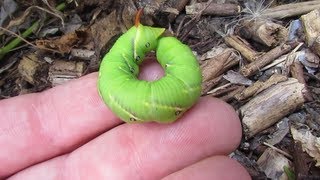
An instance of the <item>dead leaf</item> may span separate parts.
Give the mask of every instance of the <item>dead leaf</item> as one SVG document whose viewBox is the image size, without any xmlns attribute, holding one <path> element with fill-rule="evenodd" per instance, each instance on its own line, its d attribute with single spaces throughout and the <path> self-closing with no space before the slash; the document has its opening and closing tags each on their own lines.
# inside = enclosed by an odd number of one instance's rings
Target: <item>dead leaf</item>
<svg viewBox="0 0 320 180">
<path fill-rule="evenodd" d="M 291 127 L 291 133 L 293 137 L 294 140 L 299 142 L 303 145 L 302 146 L 303 151 L 307 152 L 311 157 L 313 157 L 316 162 L 317 162 L 316 165 L 318 168 L 320 165 L 320 137 L 317 137 L 313 135 L 312 134 L 309 130 L 303 129 L 296 129 L 295 127 Z"/>
<path fill-rule="evenodd" d="M 279 153 L 275 150 L 271 148 L 269 148 L 264 151 L 264 152 L 259 158 L 257 162 L 257 163 L 261 170 L 265 173 L 268 178 L 273 179 L 286 180 L 288 179 L 286 174 L 284 171 L 284 167 L 291 167 L 291 161 L 288 159 L 283 155 Z"/>
<path fill-rule="evenodd" d="M 230 83 L 235 84 L 246 85 L 248 86 L 253 84 L 253 82 L 249 79 L 245 77 L 238 72 L 232 71 L 234 70 L 230 70 L 226 73 L 228 74 L 223 75 L 223 78 L 229 81 Z"/>
<path fill-rule="evenodd" d="M 69 33 L 68 33 L 64 35 L 60 38 L 59 39 L 47 40 L 37 40 L 36 43 L 37 47 L 38 47 L 41 49 L 52 49 L 57 51 L 61 53 L 62 54 L 69 53 L 72 49 L 74 47 L 86 41 L 87 37 L 88 38 L 85 31 L 77 31 Z"/>
</svg>

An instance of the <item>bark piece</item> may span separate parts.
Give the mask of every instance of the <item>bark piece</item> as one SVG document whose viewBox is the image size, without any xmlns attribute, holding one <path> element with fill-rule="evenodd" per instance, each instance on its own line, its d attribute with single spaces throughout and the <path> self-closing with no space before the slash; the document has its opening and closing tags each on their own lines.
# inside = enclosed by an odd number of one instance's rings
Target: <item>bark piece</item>
<svg viewBox="0 0 320 180">
<path fill-rule="evenodd" d="M 203 94 L 207 93 L 214 85 L 215 80 L 214 82 L 213 80 L 222 74 L 226 71 L 233 66 L 238 64 L 240 59 L 233 49 L 229 48 L 227 48 L 220 52 L 218 53 L 214 56 L 208 60 L 204 62 L 201 66 L 203 76 L 202 91 Z"/>
<path fill-rule="evenodd" d="M 282 180 L 289 179 L 284 171 L 284 167 L 290 167 L 292 163 L 283 155 L 279 153 L 273 149 L 268 147 L 260 157 L 257 162 L 258 165 L 262 171 L 266 174 L 268 178 L 273 179 L 277 179 Z"/>
<path fill-rule="evenodd" d="M 95 48 L 97 52 L 97 54 L 100 54 L 100 52 L 106 45 L 110 43 L 110 47 L 112 46 L 111 42 L 112 38 L 122 33 L 118 23 L 116 15 L 116 11 L 114 11 L 109 14 L 109 15 L 97 20 L 96 21 L 93 25 L 91 25 L 90 29 L 94 40 Z"/>
<path fill-rule="evenodd" d="M 141 6 L 145 8 L 144 9 L 145 14 L 152 15 L 154 22 L 163 27 L 167 27 L 168 23 L 173 22 L 179 14 L 185 7 L 189 1 L 190 0 L 182 0 L 178 1 L 174 0 L 154 0 L 156 1 L 151 1 L 146 4 L 141 4 Z"/>
<path fill-rule="evenodd" d="M 239 51 L 247 60 L 251 62 L 256 60 L 255 59 L 259 56 L 259 53 L 252 49 L 247 41 L 238 36 L 230 35 L 226 36 L 224 38 L 225 43 L 230 46 Z"/>
<path fill-rule="evenodd" d="M 221 74 L 220 76 L 210 79 L 207 81 L 202 83 L 202 95 L 209 94 L 210 90 L 211 89 L 218 84 L 223 80 L 223 76 Z"/>
<path fill-rule="evenodd" d="M 298 129 L 296 127 L 292 126 L 291 129 L 291 133 L 294 140 L 301 143 L 302 149 L 304 151 L 316 161 L 316 165 L 314 166 L 320 167 L 320 137 L 317 137 L 312 134 L 310 130 L 302 128 Z"/>
<path fill-rule="evenodd" d="M 302 146 L 300 142 L 294 142 L 293 149 L 294 161 L 293 159 L 295 172 L 297 179 L 298 180 L 302 180 L 306 177 L 308 176 L 308 172 L 309 170 L 305 152 L 303 152 Z"/>
<path fill-rule="evenodd" d="M 241 101 L 253 96 L 265 90 L 273 85 L 277 84 L 280 82 L 286 81 L 288 78 L 285 76 L 278 74 L 273 74 L 268 80 L 264 82 L 260 81 L 256 81 L 253 85 L 248 87 L 243 91 L 235 95 L 235 99 L 239 101 Z"/>
<path fill-rule="evenodd" d="M 274 60 L 282 55 L 287 53 L 293 49 L 296 45 L 296 43 L 288 44 L 285 43 L 274 48 L 266 53 L 262 55 L 255 61 L 254 61 L 247 65 L 242 67 L 240 70 L 240 73 L 247 77 L 252 75 Z"/>
<path fill-rule="evenodd" d="M 218 98 L 226 102 L 230 102 L 234 97 L 236 93 L 237 94 L 245 89 L 245 87 L 243 86 L 234 86 L 231 88 L 235 89 L 229 92 L 225 95 Z"/>
<path fill-rule="evenodd" d="M 320 56 L 320 36 L 318 36 L 315 41 L 312 47 L 312 49 L 315 53 L 316 54 L 319 56 Z"/>
<path fill-rule="evenodd" d="M 101 58 L 99 58 L 100 54 L 103 57 L 107 50 L 112 47 L 112 46 L 116 39 L 122 32 L 116 16 L 116 12 L 115 10 L 108 15 L 109 16 L 104 16 L 103 18 L 99 19 L 96 20 L 95 23 L 90 26 L 90 30 L 93 38 L 95 53 L 96 51 L 96 57 L 98 58 L 92 58 L 91 62 L 90 63 L 90 69 L 94 69 L 92 70 L 98 69 L 100 62 Z"/>
<path fill-rule="evenodd" d="M 85 68 L 85 64 L 82 62 L 71 61 L 55 60 L 53 64 L 49 69 L 49 79 L 51 82 L 53 87 L 64 83 L 70 80 L 79 78 L 80 77 L 83 75 Z"/>
<path fill-rule="evenodd" d="M 241 12 L 241 8 L 239 5 L 235 4 L 223 3 L 224 4 L 212 3 L 207 7 L 207 3 L 196 3 L 185 7 L 186 11 L 186 14 L 196 14 L 200 12 L 201 10 L 205 8 L 202 12 L 203 15 L 210 15 L 227 16 L 237 15 Z"/>
<path fill-rule="evenodd" d="M 38 86 L 39 85 L 45 82 L 46 82 L 48 69 L 48 65 L 43 61 L 41 61 L 35 53 L 31 53 L 24 56 L 23 57 L 19 64 L 18 69 L 19 72 L 24 80 L 30 83 L 30 84 Z"/>
<path fill-rule="evenodd" d="M 299 61 L 295 61 L 291 64 L 290 68 L 292 76 L 293 77 L 297 79 L 298 81 L 299 82 L 305 85 L 306 87 L 306 89 L 305 96 L 308 101 L 312 101 L 312 94 L 311 96 L 309 89 L 308 91 L 306 80 L 305 82 L 304 76 L 302 64 Z"/>
<path fill-rule="evenodd" d="M 73 57 L 78 58 L 89 61 L 93 59 L 96 59 L 97 58 L 95 52 L 93 50 L 81 49 L 77 49 L 73 48 L 70 53 Z"/>
<path fill-rule="evenodd" d="M 269 8 L 261 12 L 261 17 L 276 18 L 280 19 L 289 17 L 296 16 L 307 13 L 315 9 L 316 9 L 320 8 L 320 1 L 318 0 L 313 0 L 315 1 L 311 1 L 296 3 L 292 3 L 278 6 L 271 8 Z"/>
<path fill-rule="evenodd" d="M 320 33 L 320 10 L 318 9 L 317 9 L 305 15 L 301 16 L 301 18 L 300 18 L 304 28 L 306 39 L 307 44 L 310 48 L 311 47 L 318 37 Z M 319 1 L 319 5 L 320 7 L 320 3 Z"/>
<path fill-rule="evenodd" d="M 308 73 L 313 74 L 317 71 L 320 66 L 320 60 L 318 56 L 309 50 L 308 49 L 304 49 L 304 50 L 296 52 L 295 55 L 295 61 L 299 61 L 302 65 L 303 64 L 306 69 L 307 69 Z"/>
<path fill-rule="evenodd" d="M 259 19 L 255 20 L 246 20 L 241 22 L 242 27 L 240 30 L 241 35 L 244 35 L 246 38 L 255 40 L 256 41 L 269 47 L 273 47 L 285 42 L 288 37 L 288 31 L 286 28 L 279 24 L 275 23 L 270 20 L 262 19 Z"/>
<path fill-rule="evenodd" d="M 305 89 L 305 85 L 300 83 L 294 78 L 289 78 L 288 80 L 277 84 L 267 89 L 256 96 L 247 103 L 240 108 L 239 111 L 241 115 L 245 134 L 247 139 L 258 133 L 264 130 L 280 120 L 291 112 L 295 110 L 301 106 L 305 102 L 304 93 Z"/>
</svg>

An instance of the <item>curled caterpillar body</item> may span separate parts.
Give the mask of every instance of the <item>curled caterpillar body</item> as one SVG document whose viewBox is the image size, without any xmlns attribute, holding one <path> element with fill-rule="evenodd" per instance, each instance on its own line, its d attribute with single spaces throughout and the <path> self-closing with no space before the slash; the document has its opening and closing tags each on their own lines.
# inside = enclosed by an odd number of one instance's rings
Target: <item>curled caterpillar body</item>
<svg viewBox="0 0 320 180">
<path fill-rule="evenodd" d="M 111 110 L 121 119 L 126 122 L 139 122 L 154 121 L 162 123 L 172 122 L 176 120 L 197 101 L 200 96 L 202 79 L 200 67 L 190 48 L 182 43 L 177 39 L 173 37 L 160 37 L 164 30 L 163 28 L 157 28 L 146 26 L 140 24 L 131 28 L 117 40 L 115 44 L 105 56 L 102 61 L 99 72 L 98 86 L 99 92 L 104 101 Z M 164 69 L 165 74 L 161 79 L 151 82 L 138 79 L 139 67 L 144 58 L 145 54 L 151 50 L 155 50 L 158 61 Z"/>
</svg>

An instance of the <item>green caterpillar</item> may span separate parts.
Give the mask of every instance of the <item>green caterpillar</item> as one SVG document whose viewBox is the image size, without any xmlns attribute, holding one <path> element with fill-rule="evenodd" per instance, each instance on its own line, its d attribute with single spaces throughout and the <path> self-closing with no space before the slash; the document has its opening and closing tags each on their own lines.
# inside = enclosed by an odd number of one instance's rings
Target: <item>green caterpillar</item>
<svg viewBox="0 0 320 180">
<path fill-rule="evenodd" d="M 166 29 L 140 25 L 139 19 L 140 13 L 137 13 L 135 26 L 131 28 L 119 38 L 111 49 L 104 57 L 101 63 L 99 71 L 98 87 L 100 95 L 109 108 L 121 119 L 126 122 L 140 122 L 155 121 L 161 123 L 167 123 L 175 121 L 199 99 L 201 91 L 201 84 L 202 80 L 201 71 L 197 60 L 193 54 L 190 48 L 182 43 L 177 39 L 173 37 L 160 37 Z M 155 50 L 158 61 L 166 73 L 161 79 L 151 82 L 138 79 L 139 70 L 139 66 L 142 62 L 146 53 Z"/>
</svg>

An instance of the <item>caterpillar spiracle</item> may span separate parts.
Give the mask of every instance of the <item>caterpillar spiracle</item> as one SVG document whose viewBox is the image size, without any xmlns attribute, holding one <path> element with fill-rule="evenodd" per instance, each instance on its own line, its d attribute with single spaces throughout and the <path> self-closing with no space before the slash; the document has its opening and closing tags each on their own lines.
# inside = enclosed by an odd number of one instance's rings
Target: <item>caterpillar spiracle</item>
<svg viewBox="0 0 320 180">
<path fill-rule="evenodd" d="M 140 15 L 139 11 L 136 17 L 135 25 L 122 35 L 118 39 L 102 60 L 99 71 L 98 86 L 99 93 L 106 105 L 121 119 L 126 122 L 142 122 L 155 121 L 161 123 L 167 123 L 175 121 L 199 99 L 201 92 L 201 86 L 202 78 L 199 63 L 189 47 L 181 42 L 176 37 L 163 37 L 161 36 L 165 30 L 164 28 L 151 27 L 142 25 L 139 21 Z M 146 53 L 155 50 L 157 59 L 164 70 L 165 74 L 161 79 L 154 81 L 139 80 L 137 77 L 139 73 L 139 66 L 144 59 Z"/>
</svg>

